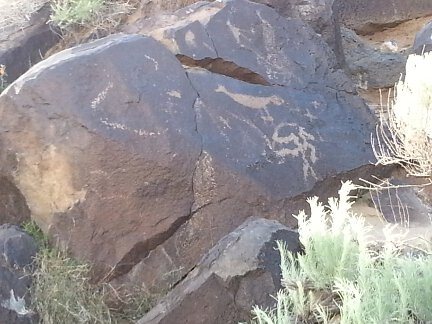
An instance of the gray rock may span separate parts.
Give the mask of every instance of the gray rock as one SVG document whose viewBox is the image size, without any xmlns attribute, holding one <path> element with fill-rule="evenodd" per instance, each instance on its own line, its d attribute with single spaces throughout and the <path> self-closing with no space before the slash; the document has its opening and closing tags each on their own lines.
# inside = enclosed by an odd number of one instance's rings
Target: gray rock
<svg viewBox="0 0 432 324">
<path fill-rule="evenodd" d="M 46 4 L 42 8 L 32 15 L 27 26 L 19 30 L 11 31 L 6 39 L 0 40 L 0 63 L 6 66 L 7 75 L 4 80 L 11 83 L 30 68 L 30 67 L 43 59 L 43 55 L 60 40 L 60 34 L 51 26 L 47 22 L 51 14 L 50 5 Z"/>
<path fill-rule="evenodd" d="M 346 27 L 354 30 L 359 34 L 370 34 L 382 30 L 387 27 L 391 27 L 408 20 L 427 16 L 432 14 L 432 2 L 429 0 L 411 0 L 413 1 L 399 0 L 379 1 L 373 0 L 335 0 L 333 8 L 337 8 L 340 23 Z"/>
<path fill-rule="evenodd" d="M 34 240 L 17 226 L 7 224 L 0 226 L 0 322 L 11 324 L 37 323 L 37 315 L 30 310 L 30 303 L 31 267 L 37 248 Z"/>
<path fill-rule="evenodd" d="M 379 211 L 387 222 L 392 223 L 399 224 L 406 227 L 413 226 L 427 226 L 432 221 L 432 206 L 425 201 L 419 192 L 419 188 L 412 186 L 403 179 L 394 178 L 389 180 L 389 184 L 393 188 L 384 189 L 378 192 L 371 192 L 371 197 L 374 205 Z"/>
<path fill-rule="evenodd" d="M 36 254 L 37 250 L 37 246 L 33 238 L 26 233 L 17 226 L 8 224 L 0 225 L 0 264 L 13 269 L 18 268 L 24 269 L 23 268 L 30 265 L 33 261 L 33 258 Z"/>
<path fill-rule="evenodd" d="M 300 18 L 309 24 L 329 45 L 334 51 L 337 61 L 338 66 L 344 66 L 344 59 L 341 40 L 340 27 L 338 20 L 339 16 L 336 11 L 338 8 L 333 6 L 335 0 L 308 0 L 304 1 L 296 0 L 252 0 L 255 2 L 265 4 L 273 8 L 282 16 L 292 18 Z"/>
<path fill-rule="evenodd" d="M 416 54 L 420 55 L 420 54 L 432 51 L 432 21 L 431 21 L 425 25 L 416 35 L 415 40 L 413 45 L 413 49 Z"/>
<path fill-rule="evenodd" d="M 259 219 L 250 219 L 219 241 L 187 276 L 184 280 L 171 291 L 165 298 L 140 320 L 137 324 L 187 323 L 191 324 L 208 323 L 235 323 L 250 320 L 251 308 L 258 304 L 264 307 L 274 305 L 274 299 L 270 296 L 275 294 L 281 288 L 280 265 L 280 255 L 276 248 L 276 240 L 284 241 L 291 252 L 296 253 L 301 251 L 298 233 L 292 231 L 286 227 L 276 222 L 257 218 Z"/>
<path fill-rule="evenodd" d="M 344 52 L 346 60 L 346 67 L 359 88 L 367 89 L 372 88 L 377 89 L 393 87 L 400 78 L 401 74 L 405 73 L 405 67 L 409 52 L 388 52 L 373 48 L 364 41 L 353 31 L 346 28 L 341 28 Z"/>
</svg>

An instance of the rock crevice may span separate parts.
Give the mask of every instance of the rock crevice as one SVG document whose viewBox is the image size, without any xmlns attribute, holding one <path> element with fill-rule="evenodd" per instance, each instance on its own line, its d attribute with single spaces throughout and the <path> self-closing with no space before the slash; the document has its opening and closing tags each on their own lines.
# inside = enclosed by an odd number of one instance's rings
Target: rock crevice
<svg viewBox="0 0 432 324">
<path fill-rule="evenodd" d="M 177 54 L 176 56 L 179 61 L 184 65 L 191 68 L 196 67 L 202 68 L 207 70 L 213 73 L 219 74 L 230 77 L 234 79 L 252 84 L 256 84 L 266 86 L 271 86 L 272 84 L 267 81 L 264 77 L 257 73 L 247 68 L 242 67 L 233 62 L 224 60 L 223 58 L 211 58 L 209 57 L 202 59 L 197 60 L 185 55 Z"/>
</svg>

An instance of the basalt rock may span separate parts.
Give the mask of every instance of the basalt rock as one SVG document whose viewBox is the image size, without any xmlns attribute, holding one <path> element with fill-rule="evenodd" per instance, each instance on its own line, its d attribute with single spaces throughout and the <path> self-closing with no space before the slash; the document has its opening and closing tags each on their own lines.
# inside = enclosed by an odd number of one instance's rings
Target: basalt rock
<svg viewBox="0 0 432 324">
<path fill-rule="evenodd" d="M 380 31 L 387 27 L 392 27 L 402 22 L 412 19 L 432 15 L 432 2 L 429 0 L 414 0 L 410 1 L 402 0 L 391 0 L 387 1 L 365 0 L 361 1 L 355 0 L 336 0 L 334 5 L 337 9 L 340 23 L 346 27 L 354 30 L 359 34 L 371 34 L 377 31 Z"/>
<path fill-rule="evenodd" d="M 30 310 L 31 304 L 30 288 L 31 286 L 31 268 L 37 249 L 36 243 L 29 235 L 16 226 L 8 224 L 0 225 L 0 322 L 11 324 L 28 324 L 37 323 L 37 315 Z"/>
<path fill-rule="evenodd" d="M 282 241 L 288 250 L 295 254 L 301 252 L 301 247 L 297 233 L 276 222 L 258 218 L 248 220 L 232 232 L 224 237 L 208 252 L 191 273 L 178 285 L 157 305 L 138 322 L 138 324 L 165 324 L 176 323 L 181 324 L 228 323 L 236 324 L 251 319 L 251 310 L 256 304 L 264 308 L 274 306 L 274 300 L 271 296 L 275 295 L 282 288 L 280 270 L 280 257 L 276 241 Z"/>
<path fill-rule="evenodd" d="M 42 60 L 46 52 L 58 42 L 60 38 L 59 33 L 55 28 L 47 23 L 51 12 L 49 4 L 46 4 L 36 12 L 32 14 L 27 25 L 17 30 L 7 31 L 7 39 L 0 39 L 0 64 L 6 65 L 6 71 L 7 75 L 4 76 L 4 82 L 11 83 L 15 80 L 32 66 Z"/>
<path fill-rule="evenodd" d="M 117 282 L 134 281 L 150 289 L 171 287 L 183 278 L 218 240 L 254 215 L 277 220 L 286 225 L 295 225 L 292 208 L 306 205 L 296 204 L 311 191 L 325 188 L 328 195 L 334 195 L 339 187 L 338 178 L 371 174 L 369 164 L 374 158 L 369 142 L 374 119 L 362 100 L 356 96 L 354 86 L 344 72 L 335 68 L 334 54 L 327 44 L 307 23 L 297 18 L 284 18 L 268 6 L 240 0 L 231 2 L 198 3 L 165 18 L 140 22 L 133 29 L 146 35 L 116 35 L 61 52 L 38 64 L 15 82 L 0 98 L 0 160 L 9 162 L 0 166 L 0 171 L 10 177 L 24 196 L 35 220 L 74 254 L 93 263 L 100 277 Z"/>
<path fill-rule="evenodd" d="M 420 54 L 432 51 L 432 21 L 431 21 L 425 25 L 416 35 L 415 40 L 413 45 L 413 49 L 416 54 L 420 55 Z"/>
</svg>

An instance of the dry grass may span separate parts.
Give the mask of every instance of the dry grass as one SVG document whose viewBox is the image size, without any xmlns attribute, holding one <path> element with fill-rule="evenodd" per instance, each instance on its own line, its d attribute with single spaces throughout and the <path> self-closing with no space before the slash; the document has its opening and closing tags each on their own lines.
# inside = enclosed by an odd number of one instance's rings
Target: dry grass
<svg viewBox="0 0 432 324">
<path fill-rule="evenodd" d="M 78 28 L 84 28 L 94 30 L 110 31 L 115 29 L 122 21 L 134 8 L 130 1 L 98 0 L 54 0 L 52 3 L 52 8 L 53 12 L 50 21 L 54 24 L 60 27 L 63 31 L 74 32 Z"/>
<path fill-rule="evenodd" d="M 388 102 L 388 111 L 381 109 L 380 124 L 377 129 L 377 137 L 373 144 L 374 152 L 379 164 L 398 164 L 404 167 L 408 173 L 415 176 L 424 177 L 432 176 L 432 53 L 427 53 L 423 55 L 410 55 L 407 63 L 405 80 L 400 79 L 395 88 L 395 99 Z"/>
<path fill-rule="evenodd" d="M 23 229 L 34 238 L 40 249 L 35 259 L 35 271 L 33 277 L 32 297 L 33 309 L 39 314 L 41 321 L 45 324 L 54 324 L 63 323 L 67 324 L 84 323 L 121 323 L 125 324 L 133 323 L 145 314 L 160 296 L 159 294 L 152 294 L 138 286 L 124 287 L 114 287 L 107 283 L 92 284 L 90 276 L 90 266 L 86 264 L 73 259 L 64 252 L 50 247 L 47 238 L 33 221 L 23 224 Z"/>
</svg>

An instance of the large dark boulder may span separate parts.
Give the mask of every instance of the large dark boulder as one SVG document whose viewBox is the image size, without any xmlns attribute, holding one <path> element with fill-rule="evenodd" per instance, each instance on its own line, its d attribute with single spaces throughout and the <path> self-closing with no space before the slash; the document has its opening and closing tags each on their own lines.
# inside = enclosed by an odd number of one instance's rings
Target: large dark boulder
<svg viewBox="0 0 432 324">
<path fill-rule="evenodd" d="M 209 251 L 188 276 L 138 322 L 138 324 L 201 324 L 222 323 L 233 324 L 250 320 L 252 308 L 256 305 L 263 307 L 272 307 L 275 302 L 273 297 L 281 287 L 280 257 L 276 241 L 284 242 L 288 250 L 294 253 L 301 252 L 299 234 L 276 222 L 258 218 L 250 219 L 222 239 Z"/>
<path fill-rule="evenodd" d="M 389 0 L 385 1 L 369 0 L 335 0 L 334 6 L 337 10 L 340 23 L 349 28 L 354 30 L 359 34 L 370 34 L 382 30 L 387 27 L 391 27 L 408 20 L 432 15 L 432 1 L 428 0 Z"/>
<path fill-rule="evenodd" d="M 201 148 L 200 137 L 196 130 L 195 115 L 192 108 L 197 96 L 177 59 L 155 40 L 140 36 L 119 35 L 74 48 L 53 56 L 37 65 L 19 79 L 0 97 L 1 133 L 2 160 L 8 162 L 0 165 L 1 172 L 13 175 L 15 183 L 26 199 L 33 217 L 46 232 L 50 227 L 56 239 L 66 243 L 75 254 L 107 269 L 121 264 L 128 265 L 160 244 L 190 217 L 194 197 L 192 180 Z"/>
<path fill-rule="evenodd" d="M 308 24 L 297 18 L 283 18 L 270 7 L 246 1 L 199 3 L 165 19 L 144 22 L 135 29 L 151 36 L 117 35 L 61 52 L 33 67 L 0 96 L 0 159 L 8 162 L 0 166 L 0 171 L 10 177 L 24 196 L 35 220 L 77 256 L 94 262 L 97 274 L 120 282 L 137 280 L 151 289 L 169 287 L 185 276 L 217 241 L 253 215 L 260 215 L 294 226 L 293 209 L 304 206 L 304 195 L 313 189 L 333 196 L 339 187 L 339 178 L 364 177 L 374 157 L 369 143 L 375 122 L 363 101 L 356 96 L 353 84 L 342 71 L 334 68 L 334 56 L 328 45 Z"/>
</svg>

